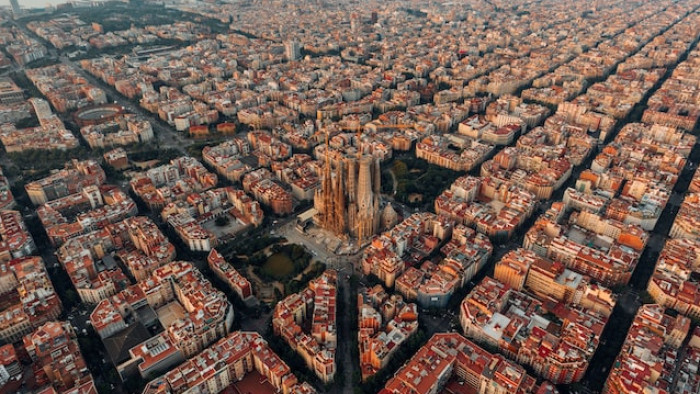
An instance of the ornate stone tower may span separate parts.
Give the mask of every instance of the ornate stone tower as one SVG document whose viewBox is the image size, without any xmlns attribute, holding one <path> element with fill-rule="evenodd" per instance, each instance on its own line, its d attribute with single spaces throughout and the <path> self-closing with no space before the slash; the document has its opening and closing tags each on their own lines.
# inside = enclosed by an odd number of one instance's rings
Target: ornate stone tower
<svg viewBox="0 0 700 394">
<path fill-rule="evenodd" d="M 349 235 L 360 240 L 367 239 L 378 232 L 381 222 L 380 201 L 380 187 L 381 177 L 379 160 L 375 159 L 368 155 L 358 154 L 357 158 L 346 158 L 332 163 L 327 152 L 325 159 L 324 169 L 321 181 L 321 187 L 315 194 L 314 205 L 318 212 L 316 219 L 318 225 L 338 235 Z"/>
</svg>

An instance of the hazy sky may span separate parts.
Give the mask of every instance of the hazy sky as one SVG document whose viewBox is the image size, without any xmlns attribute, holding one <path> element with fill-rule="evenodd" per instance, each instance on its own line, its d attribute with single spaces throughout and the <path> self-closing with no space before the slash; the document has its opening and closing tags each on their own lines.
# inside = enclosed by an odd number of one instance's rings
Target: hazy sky
<svg viewBox="0 0 700 394">
<path fill-rule="evenodd" d="M 24 8 L 40 8 L 45 7 L 49 4 L 59 4 L 68 2 L 68 0 L 19 0 L 20 6 Z M 10 1 L 8 0 L 0 0 L 0 6 L 10 6 Z"/>
</svg>

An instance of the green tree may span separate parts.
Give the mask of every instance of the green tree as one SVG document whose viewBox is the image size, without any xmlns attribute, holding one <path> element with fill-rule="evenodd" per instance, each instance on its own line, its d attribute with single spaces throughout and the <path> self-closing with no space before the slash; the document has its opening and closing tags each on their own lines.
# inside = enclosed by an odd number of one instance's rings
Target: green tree
<svg viewBox="0 0 700 394">
<path fill-rule="evenodd" d="M 404 162 L 400 160 L 397 160 L 393 162 L 392 170 L 397 178 L 401 178 L 405 177 L 408 172 L 408 168 L 405 162 Z"/>
<path fill-rule="evenodd" d="M 656 303 L 656 302 L 649 292 L 645 290 L 640 293 L 640 300 L 642 303 L 643 304 L 651 304 Z"/>
<path fill-rule="evenodd" d="M 229 224 L 230 222 L 228 216 L 224 215 L 225 216 L 220 216 L 215 219 L 215 225 L 221 227 L 223 227 Z"/>
<path fill-rule="evenodd" d="M 72 290 L 73 289 L 69 289 L 64 292 L 64 294 L 65 300 L 67 305 L 63 305 L 67 308 L 70 308 L 80 303 L 80 300 L 76 291 Z"/>
</svg>

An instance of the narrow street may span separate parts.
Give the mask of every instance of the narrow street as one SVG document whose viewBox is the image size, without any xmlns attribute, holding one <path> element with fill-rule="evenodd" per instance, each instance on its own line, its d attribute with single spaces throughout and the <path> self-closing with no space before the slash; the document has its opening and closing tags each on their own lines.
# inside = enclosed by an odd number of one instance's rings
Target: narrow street
<svg viewBox="0 0 700 394">
<path fill-rule="evenodd" d="M 356 328 L 351 326 L 350 314 L 358 312 L 354 310 L 350 310 L 350 297 L 355 296 L 350 293 L 350 289 L 348 275 L 343 272 L 339 272 L 338 279 L 338 289 L 341 297 L 338 301 L 344 303 L 344 312 L 341 316 L 337 316 L 338 340 L 338 347 L 336 355 L 336 360 L 337 376 L 342 373 L 343 377 L 341 379 L 335 378 L 343 383 L 341 385 L 334 385 L 331 393 L 353 394 L 353 365 L 360 360 L 353 360 L 351 347 L 353 343 L 352 336 L 357 334 Z"/>
</svg>

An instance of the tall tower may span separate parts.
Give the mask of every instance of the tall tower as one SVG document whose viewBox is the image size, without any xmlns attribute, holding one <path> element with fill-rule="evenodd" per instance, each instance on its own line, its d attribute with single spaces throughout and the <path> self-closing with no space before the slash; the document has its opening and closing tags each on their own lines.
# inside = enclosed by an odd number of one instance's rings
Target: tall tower
<svg viewBox="0 0 700 394">
<path fill-rule="evenodd" d="M 350 17 L 350 21 L 351 29 L 352 32 L 358 32 L 361 26 L 361 24 L 360 17 L 358 13 L 352 13 Z"/>
<path fill-rule="evenodd" d="M 334 195 L 335 183 L 333 182 L 329 152 L 328 137 L 327 133 L 325 142 L 326 146 L 325 159 L 324 174 L 320 191 L 321 195 L 322 203 L 319 211 L 323 213 L 322 226 L 327 229 L 334 231 L 332 219 L 336 209 L 334 206 Z"/>
<path fill-rule="evenodd" d="M 380 210 L 381 200 L 381 170 L 380 161 L 378 158 L 374 158 L 373 176 L 372 185 L 373 183 L 372 219 L 372 234 L 376 233 L 380 230 L 381 220 Z"/>
<path fill-rule="evenodd" d="M 293 40 L 285 42 L 285 55 L 289 61 L 293 61 L 297 60 L 301 58 L 301 45 L 297 40 Z"/>
<path fill-rule="evenodd" d="M 371 209 L 373 193 L 372 188 L 372 158 L 368 156 L 364 156 L 360 160 L 357 189 L 357 198 L 358 208 L 361 214 L 362 213 Z"/>
<path fill-rule="evenodd" d="M 335 160 L 331 160 L 329 143 L 326 135 L 326 145 L 325 160 L 321 182 L 321 187 L 315 192 L 314 205 L 318 212 L 315 222 L 325 229 L 342 236 L 349 235 L 355 238 L 360 242 L 377 233 L 381 222 L 380 201 L 380 163 L 370 155 L 363 155 L 361 146 L 358 146 L 357 156 Z"/>
<path fill-rule="evenodd" d="M 373 193 L 378 197 L 381 192 L 381 170 L 380 161 L 377 157 L 376 159 L 375 157 L 374 162 L 372 183 L 373 187 Z"/>
<path fill-rule="evenodd" d="M 335 192 L 333 197 L 334 211 L 329 219 L 333 226 L 333 231 L 337 234 L 344 234 L 346 231 L 346 225 L 345 220 L 347 208 L 345 196 L 346 192 L 343 163 L 340 160 L 336 172 L 336 179 Z"/>
<path fill-rule="evenodd" d="M 10 0 L 10 2 L 12 9 L 13 16 L 15 19 L 21 16 L 22 12 L 18 0 Z"/>
<path fill-rule="evenodd" d="M 347 160 L 348 172 L 348 180 L 347 184 L 348 198 L 348 203 L 355 203 L 357 194 L 356 179 L 356 161 L 352 159 Z"/>
<path fill-rule="evenodd" d="M 379 206 L 380 204 L 380 195 L 374 191 L 379 189 L 379 181 L 375 179 L 379 166 L 379 162 L 374 160 L 371 156 L 362 156 L 360 160 L 357 187 L 356 222 L 351 230 L 356 232 L 355 235 L 359 242 L 373 235 L 379 230 L 380 218 Z"/>
</svg>

